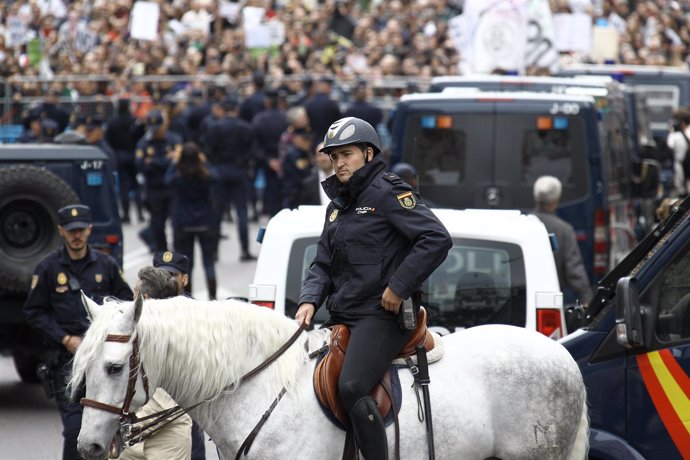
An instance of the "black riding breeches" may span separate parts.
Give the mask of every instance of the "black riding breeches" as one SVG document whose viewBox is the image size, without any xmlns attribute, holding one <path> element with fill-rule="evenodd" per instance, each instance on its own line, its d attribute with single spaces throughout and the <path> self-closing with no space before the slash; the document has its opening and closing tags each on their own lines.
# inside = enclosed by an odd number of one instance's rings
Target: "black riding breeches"
<svg viewBox="0 0 690 460">
<path fill-rule="evenodd" d="M 359 399 L 370 394 L 375 385 L 380 381 L 393 360 L 399 353 L 411 335 L 413 331 L 401 330 L 396 316 L 391 313 L 390 318 L 384 318 L 372 316 L 358 318 L 354 320 L 336 321 L 347 325 L 350 329 L 351 334 L 344 362 L 338 383 L 339 394 L 348 413 Z"/>
</svg>

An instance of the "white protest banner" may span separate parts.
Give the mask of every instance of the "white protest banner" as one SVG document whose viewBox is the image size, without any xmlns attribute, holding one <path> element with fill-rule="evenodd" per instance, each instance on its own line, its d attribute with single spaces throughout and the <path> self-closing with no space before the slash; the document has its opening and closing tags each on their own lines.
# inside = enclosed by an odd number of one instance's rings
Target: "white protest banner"
<svg viewBox="0 0 690 460">
<path fill-rule="evenodd" d="M 83 53 L 90 51 L 96 44 L 98 39 L 98 35 L 94 30 L 90 29 L 88 25 L 84 23 L 80 23 L 77 29 L 76 34 L 74 40 L 74 49 L 75 49 Z"/>
<path fill-rule="evenodd" d="M 158 25 L 160 13 L 160 7 L 158 3 L 146 1 L 136 1 L 132 9 L 130 21 L 130 34 L 131 38 L 136 39 L 153 41 L 157 39 L 158 35 Z"/>
<path fill-rule="evenodd" d="M 592 44 L 592 19 L 591 15 L 579 13 L 573 14 L 556 14 L 553 16 L 555 29 L 555 37 L 556 49 L 559 51 L 572 51 L 586 53 L 590 52 Z"/>
<path fill-rule="evenodd" d="M 460 68 L 463 73 L 488 72 L 497 68 L 522 72 L 529 66 L 547 67 L 554 71 L 558 61 L 558 55 L 555 46 L 555 30 L 548 0 L 466 0 L 462 16 L 450 19 L 449 24 L 450 36 L 460 53 Z"/>
<path fill-rule="evenodd" d="M 285 27 L 283 23 L 275 19 L 265 23 L 256 25 L 249 27 L 245 27 L 245 46 L 248 48 L 268 48 L 281 45 L 285 40 Z"/>
<path fill-rule="evenodd" d="M 608 60 L 611 61 L 617 61 L 618 55 L 619 33 L 615 28 L 607 26 L 594 26 L 592 38 L 592 47 L 590 57 L 596 62 L 602 63 Z"/>
<path fill-rule="evenodd" d="M 27 29 L 26 25 L 22 19 L 19 16 L 13 15 L 7 17 L 7 27 L 8 33 L 7 35 L 8 41 L 7 45 L 11 47 L 19 46 L 25 44 L 27 39 Z"/>
<path fill-rule="evenodd" d="M 528 20 L 528 34 L 527 51 L 525 59 L 526 66 L 533 66 L 539 68 L 546 68 L 555 73 L 558 69 L 559 56 L 556 47 L 555 28 L 553 18 L 548 0 L 529 0 L 527 7 L 526 16 Z"/>
<path fill-rule="evenodd" d="M 235 23 L 239 17 L 240 7 L 240 3 L 231 1 L 226 1 L 220 0 L 220 7 L 219 11 L 221 16 L 228 20 L 231 23 Z"/>
</svg>

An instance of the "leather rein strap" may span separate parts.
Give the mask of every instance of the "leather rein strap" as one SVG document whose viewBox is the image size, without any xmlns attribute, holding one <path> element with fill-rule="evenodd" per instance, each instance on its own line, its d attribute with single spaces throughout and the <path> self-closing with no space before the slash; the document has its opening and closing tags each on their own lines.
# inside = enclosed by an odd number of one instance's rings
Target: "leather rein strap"
<svg viewBox="0 0 690 460">
<path fill-rule="evenodd" d="M 129 372 L 127 389 L 122 407 L 119 407 L 87 398 L 81 398 L 80 404 L 84 406 L 89 406 L 120 415 L 122 422 L 131 416 L 129 412 L 131 402 L 136 392 L 136 383 L 139 371 L 141 371 L 143 383 L 146 394 L 146 402 L 149 398 L 149 394 L 148 379 L 140 361 L 138 339 L 134 338 L 132 345 L 132 353 L 129 358 Z M 108 334 L 104 342 L 128 343 L 132 335 L 112 334 Z"/>
</svg>

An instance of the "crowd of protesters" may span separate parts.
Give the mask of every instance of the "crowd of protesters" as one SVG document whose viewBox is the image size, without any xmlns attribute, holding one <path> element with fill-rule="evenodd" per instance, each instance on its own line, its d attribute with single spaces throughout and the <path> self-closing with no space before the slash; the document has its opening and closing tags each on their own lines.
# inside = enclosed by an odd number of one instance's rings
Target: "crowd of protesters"
<svg viewBox="0 0 690 460">
<path fill-rule="evenodd" d="M 295 81 L 288 89 L 298 93 L 299 79 L 305 75 L 330 75 L 340 79 L 394 76 L 423 77 L 458 74 L 458 53 L 448 32 L 448 20 L 462 11 L 462 0 L 310 0 L 250 0 L 240 5 L 265 8 L 265 19 L 275 19 L 285 24 L 285 41 L 266 53 L 247 48 L 241 8 L 234 18 L 222 15 L 217 0 L 160 0 L 159 35 L 155 41 L 131 39 L 129 29 L 133 0 L 16 0 L 0 3 L 0 77 L 63 76 L 86 75 L 103 77 L 72 84 L 67 90 L 80 95 L 134 93 L 161 96 L 186 87 L 185 83 L 151 87 L 132 87 L 132 76 L 173 77 L 185 75 L 225 76 L 235 81 L 246 81 L 259 69 L 272 81 Z M 552 13 L 583 12 L 592 14 L 594 23 L 603 19 L 620 32 L 620 63 L 680 65 L 686 63 L 690 39 L 690 3 L 664 0 L 550 0 Z M 13 89 L 18 96 L 39 96 L 45 88 L 35 82 L 24 81 Z M 17 19 L 26 25 L 21 44 L 14 46 Z"/>
</svg>

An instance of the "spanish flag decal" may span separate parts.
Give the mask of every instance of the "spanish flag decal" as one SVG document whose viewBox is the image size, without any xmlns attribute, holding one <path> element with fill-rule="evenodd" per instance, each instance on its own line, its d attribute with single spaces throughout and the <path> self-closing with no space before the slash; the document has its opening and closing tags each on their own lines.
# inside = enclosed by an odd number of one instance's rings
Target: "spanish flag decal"
<svg viewBox="0 0 690 460">
<path fill-rule="evenodd" d="M 665 349 L 637 356 L 637 362 L 645 385 L 666 429 L 683 458 L 690 458 L 690 378 L 677 362 L 669 349 Z"/>
</svg>

